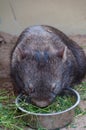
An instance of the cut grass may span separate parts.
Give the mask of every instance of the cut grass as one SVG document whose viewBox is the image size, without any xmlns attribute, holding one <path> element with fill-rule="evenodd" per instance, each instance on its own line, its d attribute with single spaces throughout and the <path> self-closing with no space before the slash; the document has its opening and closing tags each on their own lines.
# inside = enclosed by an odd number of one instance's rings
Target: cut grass
<svg viewBox="0 0 86 130">
<path fill-rule="evenodd" d="M 27 125 L 26 122 L 25 123 L 23 119 L 22 121 L 22 116 L 25 116 L 26 114 L 21 115 L 23 114 L 19 111 L 18 111 L 16 106 L 14 102 L 15 100 L 15 96 L 12 94 L 10 94 L 10 96 L 8 91 L 3 89 L 4 90 L 0 90 L 0 127 L 4 129 L 5 130 L 24 130 L 24 129 L 26 126 Z M 80 94 L 82 100 L 86 100 L 86 82 L 83 82 L 83 83 L 77 86 L 75 86 L 75 88 Z M 75 116 L 77 116 L 81 114 L 81 115 L 86 114 L 86 110 L 84 111 L 79 107 L 78 106 L 75 110 Z M 47 130 L 43 128 L 42 128 L 37 129 L 40 130 Z"/>
<path fill-rule="evenodd" d="M 79 93 L 82 100 L 86 100 L 86 81 L 84 82 L 83 82 L 79 85 L 74 87 Z"/>
<path fill-rule="evenodd" d="M 19 99 L 19 106 L 28 111 L 34 113 L 51 113 L 60 112 L 65 110 L 71 107 L 75 102 L 75 97 L 72 95 L 66 94 L 68 95 L 58 96 L 57 96 L 54 102 L 48 106 L 44 108 L 40 108 L 34 105 L 30 104 L 28 105 L 27 101 L 26 103 L 25 100 L 25 96 L 24 99 Z"/>
<path fill-rule="evenodd" d="M 15 98 L 14 95 L 9 95 L 8 91 L 4 90 L 1 90 L 0 93 L 0 127 L 7 130 L 9 129 L 10 130 L 23 130 L 24 126 L 25 126 L 25 122 L 22 120 L 20 119 L 22 118 L 16 118 L 18 119 L 14 118 L 19 114 L 15 105 L 16 104 L 12 102 L 16 99 Z"/>
</svg>

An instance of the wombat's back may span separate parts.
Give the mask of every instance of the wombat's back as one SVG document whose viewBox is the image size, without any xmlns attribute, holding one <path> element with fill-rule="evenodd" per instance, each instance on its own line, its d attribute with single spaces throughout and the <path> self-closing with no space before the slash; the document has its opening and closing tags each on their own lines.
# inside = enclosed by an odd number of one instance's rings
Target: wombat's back
<svg viewBox="0 0 86 130">
<path fill-rule="evenodd" d="M 29 40 L 30 43 L 31 41 L 31 47 L 30 45 L 25 47 L 26 50 L 26 47 L 30 49 L 36 50 L 37 49 L 41 51 L 47 50 L 49 45 L 50 49 L 50 53 L 54 53 L 53 52 L 55 48 L 57 49 L 65 45 L 70 51 L 71 49 L 71 51 L 73 55 L 76 60 L 77 66 L 76 74 L 75 74 L 76 76 L 74 77 L 76 77 L 74 82 L 76 83 L 77 81 L 77 83 L 81 81 L 85 75 L 86 73 L 86 57 L 84 52 L 82 48 L 74 41 L 67 37 L 64 33 L 57 29 L 53 27 L 44 25 L 41 25 L 37 26 L 33 26 L 29 28 L 26 28 L 22 33 L 19 38 L 17 43 L 20 43 L 23 48 L 23 45 L 24 41 Z M 38 36 L 38 40 L 37 38 Z M 32 38 L 32 42 L 31 40 Z"/>
<path fill-rule="evenodd" d="M 84 78 L 84 77 L 86 74 L 86 56 L 83 50 L 77 43 L 66 36 L 65 34 L 58 30 L 54 28 L 51 29 L 60 37 L 63 42 L 68 48 L 69 49 L 73 52 L 72 53 L 74 56 L 76 60 L 77 66 L 77 71 L 75 72 L 78 72 L 74 75 L 76 75 L 75 81 L 73 82 L 78 83 Z"/>
<path fill-rule="evenodd" d="M 40 26 L 33 26 L 26 29 L 22 32 L 12 53 L 11 62 L 11 74 L 13 79 L 15 83 L 14 90 L 17 94 L 22 93 L 23 93 L 30 97 L 31 102 L 37 105 L 37 106 L 44 107 L 49 105 L 59 93 L 61 93 L 63 89 L 67 87 L 71 87 L 75 84 L 80 82 L 84 77 L 86 73 L 86 57 L 81 47 L 76 43 L 67 37 L 65 34 L 58 30 L 54 28 L 49 26 L 42 25 Z"/>
</svg>

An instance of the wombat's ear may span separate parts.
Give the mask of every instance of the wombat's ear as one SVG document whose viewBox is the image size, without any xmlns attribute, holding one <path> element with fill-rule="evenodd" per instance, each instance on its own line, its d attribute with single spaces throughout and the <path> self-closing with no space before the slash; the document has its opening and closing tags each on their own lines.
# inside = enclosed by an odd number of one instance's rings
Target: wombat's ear
<svg viewBox="0 0 86 130">
<path fill-rule="evenodd" d="M 17 51 L 18 56 L 17 54 L 17 60 L 20 61 L 26 58 L 27 54 L 27 52 L 26 52 L 20 48 L 18 47 L 17 49 L 18 53 Z"/>
<path fill-rule="evenodd" d="M 57 51 L 57 56 L 61 58 L 62 58 L 63 61 L 66 61 L 67 57 L 67 47 L 66 46 L 61 48 Z"/>
<path fill-rule="evenodd" d="M 68 49 L 66 45 L 64 48 L 63 58 L 63 62 L 65 62 L 67 58 L 67 55 Z"/>
</svg>

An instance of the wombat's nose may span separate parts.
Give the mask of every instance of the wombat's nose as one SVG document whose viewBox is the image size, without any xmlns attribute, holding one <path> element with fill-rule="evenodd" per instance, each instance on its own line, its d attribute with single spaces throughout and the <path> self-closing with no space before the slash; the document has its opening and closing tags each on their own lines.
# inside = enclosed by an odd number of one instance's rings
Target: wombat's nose
<svg viewBox="0 0 86 130">
<path fill-rule="evenodd" d="M 32 103 L 39 107 L 45 107 L 49 105 L 50 104 L 46 101 L 38 101 L 34 99 L 30 100 L 32 101 Z"/>
</svg>

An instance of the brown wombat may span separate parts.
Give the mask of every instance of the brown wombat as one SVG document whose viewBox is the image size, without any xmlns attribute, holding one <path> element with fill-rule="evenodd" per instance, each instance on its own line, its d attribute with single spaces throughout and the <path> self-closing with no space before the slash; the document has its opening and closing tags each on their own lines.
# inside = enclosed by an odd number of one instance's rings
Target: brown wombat
<svg viewBox="0 0 86 130">
<path fill-rule="evenodd" d="M 58 30 L 54 28 L 49 26 L 42 25 L 40 26 L 33 26 L 26 29 L 22 32 L 12 53 L 11 62 L 11 75 L 13 79 L 15 84 L 14 89 L 17 93 L 17 94 L 22 93 L 26 94 L 31 100 L 31 102 L 40 107 L 44 107 L 49 105 L 57 95 L 61 93 L 63 89 L 67 87 L 71 87 L 80 82 L 84 77 L 86 73 L 86 57 L 81 47 L 75 43 L 75 42 L 68 38 L 65 34 Z"/>
</svg>

